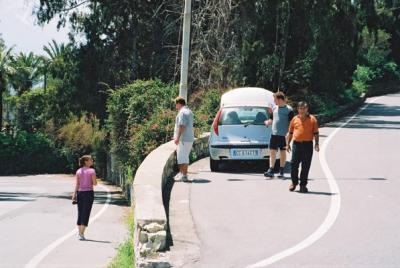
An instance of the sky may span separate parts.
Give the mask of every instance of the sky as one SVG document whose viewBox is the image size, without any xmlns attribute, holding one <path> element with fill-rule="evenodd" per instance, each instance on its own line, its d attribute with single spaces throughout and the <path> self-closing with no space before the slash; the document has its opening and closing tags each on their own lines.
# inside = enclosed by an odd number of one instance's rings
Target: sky
<svg viewBox="0 0 400 268">
<path fill-rule="evenodd" d="M 31 14 L 35 3 L 39 2 L 36 0 L 0 0 L 0 30 L 1 38 L 4 40 L 7 47 L 15 46 L 13 51 L 18 53 L 21 52 L 27 53 L 31 51 L 39 55 L 43 55 L 43 45 L 47 45 L 54 38 L 58 43 L 67 42 L 69 29 L 65 28 L 57 30 L 57 21 L 54 20 L 42 27 L 37 25 L 35 16 Z"/>
</svg>

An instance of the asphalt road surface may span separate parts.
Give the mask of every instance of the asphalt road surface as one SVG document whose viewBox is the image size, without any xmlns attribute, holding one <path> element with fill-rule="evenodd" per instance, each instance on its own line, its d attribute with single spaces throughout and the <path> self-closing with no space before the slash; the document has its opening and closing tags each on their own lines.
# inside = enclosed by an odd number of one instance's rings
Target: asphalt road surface
<svg viewBox="0 0 400 268">
<path fill-rule="evenodd" d="M 77 209 L 76 205 L 71 205 L 71 193 L 74 187 L 74 177 L 66 175 L 38 175 L 31 176 L 0 177 L 0 268 L 32 267 L 105 267 L 116 253 L 116 248 L 123 240 L 127 234 L 124 222 L 127 206 L 121 198 L 120 193 L 117 189 L 111 186 L 95 186 L 95 200 L 88 228 L 86 234 L 87 241 L 79 241 L 75 232 Z"/>
<path fill-rule="evenodd" d="M 190 207 L 196 230 L 200 240 L 200 260 L 192 266 L 209 268 L 236 267 L 271 267 L 334 267 L 365 268 L 369 267 L 386 268 L 400 267 L 400 134 L 400 94 L 394 94 L 370 99 L 368 106 L 337 131 L 336 130 L 351 117 L 346 118 L 320 129 L 322 144 L 331 136 L 324 152 L 315 153 L 310 174 L 309 193 L 288 192 L 290 181 L 288 173 L 285 180 L 276 178 L 268 181 L 261 173 L 263 168 L 252 167 L 246 164 L 227 165 L 220 173 L 210 173 L 207 158 L 197 162 L 190 167 L 193 183 L 189 184 L 190 190 Z M 332 176 L 331 182 L 339 186 L 336 190 L 328 183 L 329 171 Z M 326 166 L 321 165 L 323 153 L 325 157 Z M 275 261 L 270 256 L 282 256 Z"/>
</svg>

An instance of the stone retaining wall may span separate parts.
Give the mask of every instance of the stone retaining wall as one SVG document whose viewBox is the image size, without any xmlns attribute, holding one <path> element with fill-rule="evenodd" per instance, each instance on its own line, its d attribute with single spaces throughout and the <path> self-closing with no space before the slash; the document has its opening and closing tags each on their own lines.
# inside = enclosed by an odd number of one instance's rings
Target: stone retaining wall
<svg viewBox="0 0 400 268">
<path fill-rule="evenodd" d="M 163 200 L 163 192 L 169 190 L 167 186 L 172 180 L 177 170 L 176 159 L 176 146 L 172 141 L 160 146 L 149 154 L 137 170 L 131 192 L 132 205 L 134 209 L 135 225 L 135 245 L 136 267 L 169 267 L 168 262 L 163 262 L 161 252 L 167 248 L 168 219 Z M 208 156 L 208 134 L 204 134 L 202 137 L 195 140 L 190 158 L 191 162 Z"/>
</svg>

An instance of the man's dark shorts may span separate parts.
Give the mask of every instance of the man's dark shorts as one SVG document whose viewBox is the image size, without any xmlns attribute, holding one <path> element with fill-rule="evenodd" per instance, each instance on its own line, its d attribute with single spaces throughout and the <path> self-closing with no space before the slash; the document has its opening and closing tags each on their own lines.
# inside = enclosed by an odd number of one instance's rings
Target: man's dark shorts
<svg viewBox="0 0 400 268">
<path fill-rule="evenodd" d="M 285 136 L 271 135 L 269 147 L 269 149 L 274 150 L 278 150 L 278 147 L 281 150 L 286 150 L 286 140 Z"/>
</svg>

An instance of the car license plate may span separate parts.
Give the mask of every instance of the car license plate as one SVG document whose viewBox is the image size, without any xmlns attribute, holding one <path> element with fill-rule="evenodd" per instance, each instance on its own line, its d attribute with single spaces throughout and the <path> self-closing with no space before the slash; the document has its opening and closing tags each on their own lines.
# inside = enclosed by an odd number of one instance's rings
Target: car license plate
<svg viewBox="0 0 400 268">
<path fill-rule="evenodd" d="M 232 158 L 245 159 L 250 158 L 248 159 L 259 158 L 260 156 L 260 149 L 231 149 L 231 154 Z"/>
</svg>

